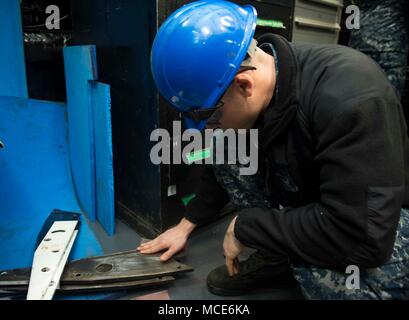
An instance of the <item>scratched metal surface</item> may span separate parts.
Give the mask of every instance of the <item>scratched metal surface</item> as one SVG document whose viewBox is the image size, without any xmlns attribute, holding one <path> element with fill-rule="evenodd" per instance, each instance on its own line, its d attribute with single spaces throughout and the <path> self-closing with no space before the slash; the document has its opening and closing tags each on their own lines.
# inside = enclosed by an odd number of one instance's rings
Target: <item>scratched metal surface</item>
<svg viewBox="0 0 409 320">
<path fill-rule="evenodd" d="M 79 294 L 103 292 L 108 292 L 128 290 L 133 290 L 142 288 L 147 287 L 158 287 L 163 288 L 163 285 L 168 284 L 176 279 L 170 276 L 163 277 L 150 279 L 140 280 L 121 282 L 109 283 L 86 285 L 62 285 L 57 289 L 56 294 Z M 8 294 L 15 295 L 22 294 L 26 294 L 28 290 L 28 283 L 25 285 L 14 286 L 5 287 L 1 287 L 0 292 L 0 296 L 3 292 L 4 295 Z"/>
<path fill-rule="evenodd" d="M 100 257 L 74 261 L 65 269 L 62 279 L 64 284 L 97 283 L 112 282 L 112 280 L 121 281 L 126 281 L 178 274 L 192 271 L 191 267 L 172 260 L 164 264 L 160 262 L 158 255 L 142 255 L 134 250 L 126 253 L 121 253 Z"/>
<path fill-rule="evenodd" d="M 263 290 L 239 297 L 229 298 L 215 296 L 208 291 L 206 285 L 206 280 L 208 273 L 217 267 L 223 264 L 223 260 L 222 243 L 226 229 L 233 216 L 229 216 L 195 232 L 190 239 L 187 252 L 179 255 L 178 260 L 193 267 L 195 272 L 175 276 L 176 280 L 168 286 L 168 292 L 170 299 L 175 300 L 266 300 L 286 300 L 303 299 L 302 293 L 298 287 L 286 289 Z M 96 234 L 106 253 L 107 252 L 112 252 L 132 250 L 138 246 L 142 239 L 130 228 L 121 221 L 117 221 L 117 235 L 114 237 L 108 237 L 98 224 L 94 224 Z M 155 295 L 158 291 L 163 291 L 163 288 L 159 289 L 144 289 L 121 294 L 116 296 L 115 299 L 139 299 L 151 294 Z"/>
<path fill-rule="evenodd" d="M 124 252 L 104 256 L 78 260 L 70 262 L 66 267 L 60 281 L 64 285 L 68 285 L 77 286 L 86 284 L 93 285 L 106 283 L 142 280 L 168 276 L 193 271 L 191 267 L 172 260 L 167 263 L 161 263 L 158 255 L 154 255 L 148 256 L 139 254 L 136 251 Z M 0 271 L 0 287 L 16 285 L 28 285 L 31 271 L 27 268 L 7 271 Z"/>
</svg>

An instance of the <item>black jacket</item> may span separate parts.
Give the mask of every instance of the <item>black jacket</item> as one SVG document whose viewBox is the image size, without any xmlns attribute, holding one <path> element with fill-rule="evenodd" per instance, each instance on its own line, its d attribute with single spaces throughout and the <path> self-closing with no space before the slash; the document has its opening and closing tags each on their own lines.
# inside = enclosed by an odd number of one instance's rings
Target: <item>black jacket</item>
<svg viewBox="0 0 409 320">
<path fill-rule="evenodd" d="M 377 267 L 388 261 L 392 253 L 401 207 L 409 205 L 408 173 L 409 147 L 404 116 L 396 92 L 378 65 L 364 54 L 343 46 L 309 45 L 291 44 L 280 36 L 265 35 L 258 41 L 272 43 L 276 49 L 279 63 L 278 94 L 267 110 L 259 119 L 261 154 L 261 169 L 266 180 L 267 190 L 286 208 L 267 211 L 256 209 L 247 209 L 240 212 L 235 229 L 236 237 L 246 246 L 257 249 L 268 254 L 278 262 L 301 261 L 325 268 L 342 269 L 352 264 L 365 268 Z M 217 183 L 212 170 L 207 170 L 197 191 L 197 197 L 189 204 L 186 216 L 188 220 L 198 224 L 205 222 L 229 201 L 227 194 Z M 285 188 L 276 172 L 286 170 L 297 186 L 296 190 Z"/>
</svg>

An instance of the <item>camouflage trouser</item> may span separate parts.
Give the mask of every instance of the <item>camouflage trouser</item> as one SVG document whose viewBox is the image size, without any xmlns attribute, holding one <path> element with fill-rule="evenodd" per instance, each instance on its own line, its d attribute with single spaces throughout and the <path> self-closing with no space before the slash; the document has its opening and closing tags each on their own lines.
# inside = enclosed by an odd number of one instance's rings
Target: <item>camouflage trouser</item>
<svg viewBox="0 0 409 320">
<path fill-rule="evenodd" d="M 311 299 L 409 299 L 409 210 L 402 209 L 392 260 L 380 268 L 369 270 L 360 270 L 359 289 L 347 289 L 347 280 L 350 275 L 325 269 L 321 269 L 309 266 L 293 266 L 294 274 L 301 287 L 306 298 Z M 231 201 L 239 211 L 246 208 L 253 208 L 270 209 L 277 206 L 272 200 L 265 196 L 263 184 L 263 179 L 260 174 L 252 176 L 239 176 L 239 165 L 214 165 L 214 171 L 218 181 L 228 193 Z"/>
<path fill-rule="evenodd" d="M 405 84 L 406 73 L 407 57 L 409 46 L 407 27 L 409 17 L 407 15 L 406 7 L 407 5 L 406 0 L 360 0 L 358 4 L 361 12 L 360 26 L 360 30 L 353 30 L 351 34 L 349 46 L 366 54 L 376 61 L 386 73 L 388 78 L 402 96 Z"/>
</svg>

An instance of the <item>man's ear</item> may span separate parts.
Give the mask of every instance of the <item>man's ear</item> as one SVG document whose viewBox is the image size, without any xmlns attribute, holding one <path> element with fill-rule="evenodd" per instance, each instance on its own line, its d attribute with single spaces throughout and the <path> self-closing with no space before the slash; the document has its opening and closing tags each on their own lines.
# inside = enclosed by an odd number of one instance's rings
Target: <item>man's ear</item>
<svg viewBox="0 0 409 320">
<path fill-rule="evenodd" d="M 247 98 L 251 97 L 253 94 L 254 82 L 253 78 L 249 75 L 245 73 L 239 73 L 241 74 L 237 74 L 234 81 L 237 87 L 237 88 L 240 92 L 242 94 Z"/>
</svg>

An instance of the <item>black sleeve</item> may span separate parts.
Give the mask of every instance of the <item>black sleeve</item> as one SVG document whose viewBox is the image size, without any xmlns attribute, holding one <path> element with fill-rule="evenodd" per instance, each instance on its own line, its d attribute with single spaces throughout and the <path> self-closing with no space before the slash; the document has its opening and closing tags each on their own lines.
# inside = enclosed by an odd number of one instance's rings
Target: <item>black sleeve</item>
<svg viewBox="0 0 409 320">
<path fill-rule="evenodd" d="M 313 265 L 328 268 L 336 268 L 351 264 L 372 268 L 384 264 L 391 256 L 402 204 L 405 185 L 404 178 L 404 154 L 407 145 L 400 103 L 387 103 L 381 99 L 371 99 L 338 115 L 319 136 L 315 161 L 320 173 L 320 201 L 302 207 L 268 211 L 249 209 L 240 212 L 235 228 L 236 237 L 245 245 L 268 253 L 284 260 L 293 257 Z"/>
<path fill-rule="evenodd" d="M 211 165 L 205 165 L 205 168 L 203 172 L 202 178 L 197 187 L 196 193 L 196 197 L 188 204 L 185 216 L 186 219 L 197 225 L 201 225 L 215 218 L 229 201 L 229 197 L 226 191 L 220 186 L 215 177 L 213 169 Z"/>
</svg>

